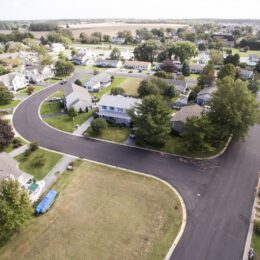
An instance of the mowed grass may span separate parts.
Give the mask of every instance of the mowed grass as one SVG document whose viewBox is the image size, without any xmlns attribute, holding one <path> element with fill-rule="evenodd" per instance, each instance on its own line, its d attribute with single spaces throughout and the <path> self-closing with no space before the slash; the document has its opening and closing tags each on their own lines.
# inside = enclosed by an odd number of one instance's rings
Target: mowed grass
<svg viewBox="0 0 260 260">
<path fill-rule="evenodd" d="M 240 52 L 240 50 L 235 48 L 232 48 L 232 53 L 233 55 L 237 53 L 241 56 L 239 57 L 247 57 L 251 55 L 258 55 L 260 58 L 260 50 L 250 50 L 246 52 Z"/>
<path fill-rule="evenodd" d="M 124 89 L 126 94 L 130 96 L 132 96 L 137 97 L 138 95 L 137 88 L 138 90 L 139 85 L 142 80 L 142 79 L 133 78 L 129 78 L 125 80 L 117 87 L 120 87 Z"/>
<path fill-rule="evenodd" d="M 0 152 L 4 152 L 9 153 L 18 148 L 14 147 L 14 143 L 13 142 L 11 143 L 7 146 L 3 147 L 5 148 L 1 147 L 0 148 Z M 21 138 L 20 137 L 16 137 L 17 140 L 18 138 L 21 142 L 21 146 L 22 146 L 27 143 Z"/>
<path fill-rule="evenodd" d="M 121 143 L 127 139 L 130 133 L 130 129 L 125 127 L 109 126 L 107 128 L 102 130 L 101 134 L 98 135 L 93 132 L 91 126 L 86 132 L 86 136 L 88 136 L 104 140 L 112 141 L 114 142 Z"/>
<path fill-rule="evenodd" d="M 255 259 L 259 259 L 260 255 L 260 236 L 254 231 L 252 238 L 251 245 L 254 250 L 255 254 L 256 252 L 256 256 L 257 258 Z"/>
<path fill-rule="evenodd" d="M 61 102 L 59 101 L 49 102 L 48 101 L 44 102 L 41 106 L 40 111 L 41 115 L 44 115 L 57 113 L 61 112 Z"/>
<path fill-rule="evenodd" d="M 64 115 L 47 118 L 42 119 L 47 123 L 53 127 L 66 132 L 72 132 L 75 130 L 73 120 L 74 119 L 67 114 Z M 93 113 L 93 110 L 86 113 L 79 113 L 78 116 L 74 117 L 75 124 L 77 125 L 81 125 L 91 117 Z"/>
<path fill-rule="evenodd" d="M 82 162 L 73 172 L 65 172 L 53 188 L 60 192 L 58 198 L 50 211 L 45 215 L 32 220 L 29 225 L 11 239 L 0 251 L 1 259 L 37 260 L 46 259 L 103 259 L 125 260 L 132 259 L 163 259 L 170 247 L 180 228 L 182 221 L 182 211 L 180 201 L 174 192 L 167 186 L 156 180 L 142 176 L 135 175 L 128 172 L 86 162 Z"/>
<path fill-rule="evenodd" d="M 34 179 L 40 180 L 44 178 L 48 173 L 58 162 L 62 157 L 62 155 L 44 150 L 42 149 L 37 149 L 37 150 L 33 152 L 27 157 L 26 157 L 22 154 L 14 158 L 19 162 L 19 168 L 23 171 L 32 175 L 36 178 Z M 41 167 L 38 167 L 40 166 L 34 164 L 35 160 L 36 157 L 40 156 L 38 157 L 43 157 L 46 159 L 46 163 Z"/>
<path fill-rule="evenodd" d="M 21 101 L 19 100 L 15 100 L 11 101 L 11 103 L 6 105 L 0 105 L 0 109 L 11 109 L 16 107 Z"/>
<path fill-rule="evenodd" d="M 17 92 L 18 95 L 28 95 L 27 92 L 28 87 L 25 88 Z M 31 86 L 35 88 L 34 89 L 33 93 L 35 93 L 40 91 L 45 88 L 41 86 Z"/>
</svg>

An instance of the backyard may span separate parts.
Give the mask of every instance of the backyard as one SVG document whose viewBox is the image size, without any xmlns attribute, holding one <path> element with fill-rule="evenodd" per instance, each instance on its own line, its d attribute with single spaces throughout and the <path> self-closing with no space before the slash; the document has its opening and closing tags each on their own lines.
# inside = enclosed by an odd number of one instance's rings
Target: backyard
<svg viewBox="0 0 260 260">
<path fill-rule="evenodd" d="M 138 90 L 139 85 L 142 80 L 143 79 L 132 78 L 128 78 L 125 80 L 120 84 L 117 86 L 123 88 L 125 91 L 126 95 L 137 97 L 138 95 L 137 88 Z"/>
<path fill-rule="evenodd" d="M 50 211 L 45 215 L 31 220 L 28 226 L 18 233 L 4 246 L 0 250 L 1 259 L 105 259 L 163 259 L 180 229 L 182 221 L 182 208 L 179 200 L 175 193 L 167 186 L 156 180 L 117 169 L 82 161 L 72 172 L 65 172 L 56 183 L 53 188 L 59 192 L 58 198 Z"/>
</svg>

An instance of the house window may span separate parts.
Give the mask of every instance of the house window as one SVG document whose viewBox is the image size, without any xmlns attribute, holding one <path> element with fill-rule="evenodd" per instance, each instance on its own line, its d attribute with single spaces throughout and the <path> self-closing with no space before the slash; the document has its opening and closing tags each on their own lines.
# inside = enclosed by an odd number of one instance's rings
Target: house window
<svg viewBox="0 0 260 260">
<path fill-rule="evenodd" d="M 123 112 L 123 108 L 117 108 L 118 113 L 119 112 Z"/>
<path fill-rule="evenodd" d="M 109 107 L 110 110 L 114 111 L 116 109 L 113 107 Z"/>
<path fill-rule="evenodd" d="M 107 108 L 107 106 L 102 106 L 102 109 L 106 110 Z"/>
</svg>

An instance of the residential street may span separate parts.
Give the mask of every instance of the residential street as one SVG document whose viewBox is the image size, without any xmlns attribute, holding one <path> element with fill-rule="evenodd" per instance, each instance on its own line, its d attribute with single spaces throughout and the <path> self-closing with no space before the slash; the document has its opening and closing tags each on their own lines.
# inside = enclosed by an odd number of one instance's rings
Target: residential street
<svg viewBox="0 0 260 260">
<path fill-rule="evenodd" d="M 15 128 L 19 134 L 29 141 L 38 141 L 42 147 L 87 159 L 150 174 L 166 181 L 176 188 L 180 193 L 186 204 L 188 220 L 184 233 L 172 256 L 173 260 L 235 260 L 242 259 L 254 197 L 255 188 L 257 184 L 257 177 L 260 170 L 260 125 L 251 129 L 248 139 L 244 142 L 232 143 L 225 154 L 217 159 L 209 161 L 195 161 L 181 160 L 177 157 L 169 156 L 132 147 L 89 139 L 57 131 L 49 127 L 40 120 L 38 113 L 38 109 L 41 102 L 55 91 L 66 86 L 57 84 L 30 97 L 20 105 L 14 113 L 13 122 Z M 78 72 L 68 82 L 73 82 L 80 77 L 83 72 Z"/>
</svg>

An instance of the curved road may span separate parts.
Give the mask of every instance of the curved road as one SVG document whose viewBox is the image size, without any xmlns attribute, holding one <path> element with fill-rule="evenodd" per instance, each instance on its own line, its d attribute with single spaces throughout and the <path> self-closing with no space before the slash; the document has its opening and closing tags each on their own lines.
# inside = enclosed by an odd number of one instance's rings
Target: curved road
<svg viewBox="0 0 260 260">
<path fill-rule="evenodd" d="M 260 125 L 252 128 L 248 139 L 244 142 L 232 143 L 225 154 L 217 159 L 209 161 L 183 161 L 176 157 L 164 155 L 135 148 L 75 136 L 57 131 L 49 127 L 40 120 L 38 113 L 39 105 L 43 100 L 61 87 L 57 84 L 30 97 L 19 106 L 14 114 L 13 123 L 15 128 L 21 136 L 30 141 L 37 140 L 41 146 L 56 151 L 112 165 L 150 174 L 165 180 L 177 189 L 185 201 L 188 219 L 185 231 L 171 258 L 175 260 L 238 260 L 242 258 L 254 197 L 254 193 L 257 182 L 257 174 L 260 169 Z M 71 82 L 78 78 L 77 76 L 72 77 Z"/>
</svg>

